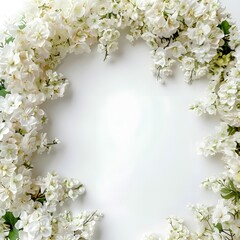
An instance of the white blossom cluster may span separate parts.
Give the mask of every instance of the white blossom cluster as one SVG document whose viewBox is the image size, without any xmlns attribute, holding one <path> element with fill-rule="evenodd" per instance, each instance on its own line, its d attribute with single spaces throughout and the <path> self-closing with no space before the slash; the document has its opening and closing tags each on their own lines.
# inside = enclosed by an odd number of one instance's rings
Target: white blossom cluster
<svg viewBox="0 0 240 240">
<path fill-rule="evenodd" d="M 24 14 L 10 22 L 0 31 L 0 190 L 0 239 L 41 240 L 88 240 L 93 236 L 95 223 L 101 218 L 100 212 L 81 212 L 77 217 L 68 212 L 60 212 L 62 204 L 69 199 L 75 199 L 84 192 L 84 187 L 78 180 L 61 178 L 55 173 L 50 173 L 46 176 L 32 177 L 32 155 L 50 150 L 52 146 L 58 143 L 57 139 L 50 141 L 42 128 L 48 119 L 41 107 L 45 101 L 62 97 L 68 82 L 63 75 L 57 72 L 56 68 L 69 53 L 89 53 L 94 44 L 98 44 L 98 50 L 104 54 L 105 61 L 110 54 L 118 49 L 118 39 L 122 29 L 128 30 L 127 38 L 131 43 L 140 38 L 146 41 L 152 54 L 154 73 L 161 82 L 173 73 L 173 66 L 179 62 L 188 83 L 206 76 L 209 80 L 209 86 L 204 98 L 190 107 L 200 115 L 204 113 L 220 115 L 223 122 L 214 136 L 207 138 L 201 147 L 201 152 L 206 155 L 222 154 L 226 165 L 225 170 L 220 177 L 212 177 L 203 182 L 202 186 L 219 194 L 219 200 L 216 206 L 190 206 L 199 224 L 197 231 L 192 232 L 186 227 L 181 219 L 172 216 L 168 220 L 170 228 L 167 240 L 229 240 L 240 239 L 240 138 L 240 33 L 230 16 L 221 6 L 219 0 L 50 0 L 30 0 Z M 156 234 L 145 235 L 145 240 L 160 240 Z"/>
<path fill-rule="evenodd" d="M 200 153 L 204 155 L 205 156 L 212 156 L 218 153 L 222 153 L 227 156 L 231 156 L 236 155 L 236 149 L 238 144 L 240 144 L 240 132 L 236 131 L 233 135 L 229 135 L 229 127 L 226 123 L 222 123 L 219 127 L 216 128 L 216 132 L 213 136 L 207 137 L 201 145 L 199 149 Z"/>
</svg>

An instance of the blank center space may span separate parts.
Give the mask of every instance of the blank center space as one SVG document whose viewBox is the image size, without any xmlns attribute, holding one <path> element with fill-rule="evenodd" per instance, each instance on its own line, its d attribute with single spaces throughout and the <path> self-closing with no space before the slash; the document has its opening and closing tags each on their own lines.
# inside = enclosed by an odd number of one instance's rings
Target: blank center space
<svg viewBox="0 0 240 240">
<path fill-rule="evenodd" d="M 103 56 L 93 50 L 92 54 L 79 56 L 71 55 L 66 58 L 59 69 L 69 80 L 70 84 L 63 99 L 45 104 L 44 108 L 49 118 L 49 123 L 46 128 L 51 138 L 57 137 L 61 140 L 61 144 L 55 147 L 51 154 L 37 157 L 35 174 L 40 174 L 55 170 L 65 177 L 74 177 L 80 179 L 85 185 L 87 189 L 87 194 L 82 200 L 78 200 L 74 205 L 75 213 L 85 209 L 92 210 L 97 209 L 106 214 L 96 235 L 96 240 L 127 240 L 140 239 L 143 233 L 150 231 L 164 232 L 165 225 L 164 221 L 167 216 L 174 214 L 189 220 L 191 215 L 186 205 L 191 202 L 215 202 L 215 197 L 199 188 L 200 182 L 207 177 L 219 172 L 222 166 L 219 162 L 213 159 L 207 160 L 196 154 L 196 143 L 201 141 L 204 137 L 212 133 L 214 128 L 218 123 L 216 119 L 211 117 L 197 117 L 189 109 L 189 105 L 196 99 L 201 97 L 207 85 L 207 80 L 199 81 L 190 86 L 186 84 L 182 73 L 177 69 L 174 79 L 170 79 L 164 87 L 152 76 L 150 55 L 146 45 L 140 42 L 133 47 L 125 40 L 121 38 L 120 51 L 104 63 Z"/>
</svg>

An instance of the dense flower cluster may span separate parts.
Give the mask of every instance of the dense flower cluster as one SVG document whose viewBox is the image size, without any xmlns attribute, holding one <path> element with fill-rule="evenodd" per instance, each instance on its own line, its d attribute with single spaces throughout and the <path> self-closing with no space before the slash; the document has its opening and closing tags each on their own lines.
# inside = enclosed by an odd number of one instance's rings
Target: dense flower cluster
<svg viewBox="0 0 240 240">
<path fill-rule="evenodd" d="M 68 83 L 62 74 L 56 72 L 56 68 L 67 54 L 90 52 L 92 45 L 97 44 L 98 50 L 104 54 L 105 61 L 110 54 L 118 49 L 118 40 L 121 29 L 128 29 L 127 39 L 132 42 L 138 39 L 144 39 L 150 48 L 153 61 L 153 71 L 157 78 L 162 81 L 173 74 L 173 65 L 179 63 L 188 83 L 206 76 L 210 81 L 205 97 L 190 107 L 198 113 L 219 114 L 223 122 L 214 136 L 207 138 L 199 149 L 205 156 L 221 154 L 227 167 L 221 176 L 206 179 L 201 185 L 219 194 L 219 200 L 216 206 L 190 206 L 199 224 L 197 231 L 191 233 L 180 218 L 174 217 L 168 219 L 170 227 L 168 240 L 182 239 L 187 240 L 227 240 L 240 239 L 240 107 L 240 34 L 235 24 L 217 0 L 147 0 L 143 1 L 127 0 L 32 0 L 22 16 L 7 24 L 0 34 L 0 179 L 0 239 L 43 240 L 89 240 L 93 234 L 95 224 L 102 215 L 97 212 L 83 212 L 78 216 L 74 216 L 69 212 L 58 213 L 61 206 L 68 199 L 75 199 L 84 192 L 84 187 L 78 180 L 61 178 L 55 173 L 50 173 L 45 177 L 33 177 L 32 172 L 33 165 L 32 158 L 33 154 L 51 150 L 52 146 L 58 143 L 57 138 L 50 142 L 42 129 L 48 118 L 40 107 L 45 101 L 62 97 Z M 145 240 L 159 240 L 158 235 L 146 235 Z"/>
</svg>

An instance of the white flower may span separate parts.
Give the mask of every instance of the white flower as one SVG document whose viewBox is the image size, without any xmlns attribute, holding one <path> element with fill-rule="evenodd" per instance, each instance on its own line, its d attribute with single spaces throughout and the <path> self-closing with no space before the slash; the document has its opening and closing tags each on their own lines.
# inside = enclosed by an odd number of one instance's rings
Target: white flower
<svg viewBox="0 0 240 240">
<path fill-rule="evenodd" d="M 16 169 L 16 168 L 15 164 L 11 163 L 5 164 L 7 163 L 1 164 L 0 162 L 0 177 L 8 176 L 8 177 L 12 176 Z"/>
<path fill-rule="evenodd" d="M 31 153 L 36 151 L 37 149 L 37 144 L 38 138 L 37 140 L 36 132 L 32 131 L 33 132 L 29 132 L 22 137 L 21 145 L 19 146 L 21 146 L 21 150 L 26 154 L 32 155 L 31 154 Z"/>
<path fill-rule="evenodd" d="M 22 103 L 22 96 L 18 94 L 7 94 L 3 101 L 2 102 L 0 108 L 0 110 L 7 114 L 11 114 L 15 111 L 13 110 L 17 110 Z"/>
<path fill-rule="evenodd" d="M 163 15 L 159 15 L 161 16 L 154 16 L 151 18 L 150 18 L 154 26 L 153 33 L 162 37 L 165 37 L 164 33 L 166 33 L 167 22 Z"/>
<path fill-rule="evenodd" d="M 183 1 L 182 6 L 181 4 L 182 11 L 180 10 L 181 15 L 183 16 L 186 23 L 189 27 L 192 26 L 195 21 L 197 21 L 196 19 L 201 16 L 203 15 L 204 17 L 204 13 L 206 10 L 206 8 L 203 3 L 198 3 L 197 1 L 193 0 L 185 0 L 187 1 Z"/>
<path fill-rule="evenodd" d="M 195 79 L 199 79 L 205 76 L 208 72 L 208 68 L 205 66 L 201 67 L 198 67 L 196 70 L 195 75 Z M 212 97 L 213 95 L 216 96 L 215 94 L 210 94 Z M 209 101 L 214 102 L 212 100 Z M 209 97 L 208 95 L 207 97 Z"/>
<path fill-rule="evenodd" d="M 10 132 L 11 125 L 9 123 L 5 122 L 1 122 L 0 125 L 0 141 L 2 141 L 11 131 Z"/>
<path fill-rule="evenodd" d="M 27 212 L 23 211 L 20 216 L 20 220 L 16 223 L 16 228 L 19 229 L 25 228 L 28 224 L 29 222 L 29 217 Z"/>
<path fill-rule="evenodd" d="M 230 35 L 230 39 L 229 46 L 232 48 L 230 49 L 235 49 L 237 45 L 238 47 L 240 43 L 240 33 L 236 25 L 235 25 L 231 26 L 231 27 L 229 31 L 230 31 L 229 37 Z"/>
<path fill-rule="evenodd" d="M 171 240 L 178 239 L 188 239 L 190 237 L 190 233 L 186 226 L 184 224 L 182 219 L 175 217 L 170 217 L 167 219 L 170 225 L 170 230 L 169 234 L 168 239 L 173 239 Z"/>
<path fill-rule="evenodd" d="M 0 186 L 0 201 L 4 202 L 8 200 L 9 202 L 10 198 L 10 194 L 11 194 L 7 187 L 5 187 L 2 183 Z M 3 178 L 2 180 L 4 180 Z"/>
<path fill-rule="evenodd" d="M 2 60 L 0 63 L 0 68 L 3 68 L 1 69 L 7 72 L 5 73 L 11 74 L 17 71 L 21 62 L 20 58 L 20 54 L 14 52 L 14 46 L 13 44 L 9 44 L 4 47 L 0 53 L 0 55 Z"/>
<path fill-rule="evenodd" d="M 33 46 L 41 48 L 42 47 L 46 44 L 48 37 L 49 39 L 50 33 L 49 27 L 48 23 L 41 18 L 36 18 L 28 24 L 26 30 L 26 38 L 30 43 Z"/>
<path fill-rule="evenodd" d="M 221 123 L 221 124 L 217 129 L 216 134 L 205 139 L 205 141 L 200 145 L 199 152 L 205 156 L 214 155 L 217 153 L 223 153 L 227 155 L 227 156 L 231 156 L 235 154 L 236 146 L 238 140 L 239 142 L 239 134 L 235 134 L 231 136 L 229 136 L 228 131 L 228 125 L 225 123 Z"/>
<path fill-rule="evenodd" d="M 240 44 L 235 50 L 232 55 L 236 58 L 237 64 L 240 64 Z"/>
<path fill-rule="evenodd" d="M 1 162 L 6 163 L 14 161 L 16 161 L 18 157 L 18 149 L 19 151 L 18 147 L 13 140 L 6 143 L 2 144 L 1 143 L 0 160 Z"/>
<path fill-rule="evenodd" d="M 73 4 L 70 15 L 73 16 L 77 19 L 79 19 L 83 17 L 86 12 L 86 4 L 89 2 L 86 0 L 81 0 L 83 1 L 78 2 L 80 1 L 74 1 Z"/>
<path fill-rule="evenodd" d="M 185 16 L 193 4 L 195 2 L 192 0 L 182 0 L 179 7 L 179 13 L 183 16 Z"/>
<path fill-rule="evenodd" d="M 204 181 L 202 182 L 201 186 L 205 188 L 206 189 L 211 190 L 216 193 L 220 191 L 222 188 L 222 187 L 218 178 L 213 177 L 209 177 L 211 178 L 208 178 Z"/>
<path fill-rule="evenodd" d="M 231 76 L 234 78 L 240 78 L 240 65 L 237 65 L 237 66 L 231 69 Z"/>
<path fill-rule="evenodd" d="M 20 189 L 22 188 L 23 182 L 23 176 L 20 174 L 16 174 L 18 175 L 14 175 L 11 179 L 12 180 L 8 183 L 8 187 L 9 191 L 10 191 L 14 194 L 16 194 L 19 190 Z"/>
<path fill-rule="evenodd" d="M 198 62 L 203 63 L 208 62 L 206 63 L 210 62 L 217 53 L 217 50 L 213 48 L 212 47 L 210 44 L 202 44 L 204 45 L 200 46 L 193 47 L 192 51 L 195 53 L 196 58 Z"/>
<path fill-rule="evenodd" d="M 220 200 L 216 206 L 213 213 L 212 219 L 213 223 L 217 224 L 218 223 L 223 223 L 228 221 L 232 218 L 231 217 L 228 207 L 225 204 L 223 200 Z"/>
<path fill-rule="evenodd" d="M 185 48 L 181 43 L 177 41 L 177 42 L 172 43 L 170 46 L 165 49 L 167 53 L 170 57 L 177 58 L 178 58 L 186 53 L 186 49 Z"/>
<path fill-rule="evenodd" d="M 209 25 L 205 23 L 203 23 L 199 21 L 198 23 L 197 21 L 196 27 L 188 29 L 187 34 L 189 38 L 189 39 L 193 40 L 196 44 L 201 45 L 202 45 L 207 38 L 211 31 L 211 29 Z"/>
<path fill-rule="evenodd" d="M 52 232 L 52 228 L 50 222 L 51 220 L 49 214 L 45 213 L 44 211 L 39 209 L 40 210 L 35 210 L 34 212 L 29 215 L 27 220 L 25 215 L 21 215 L 21 218 L 23 218 L 23 220 L 21 220 L 17 226 L 19 227 L 23 227 L 23 230 L 22 230 L 28 238 L 26 239 L 33 240 L 39 240 L 46 239 L 50 237 Z"/>
<path fill-rule="evenodd" d="M 91 14 L 87 19 L 86 22 L 90 28 L 91 27 L 93 29 L 97 29 L 99 24 L 100 18 L 100 17 L 97 13 L 93 13 L 95 14 Z"/>
<path fill-rule="evenodd" d="M 167 38 L 171 37 L 174 33 L 176 33 L 177 30 L 179 26 L 179 21 L 177 19 L 177 11 L 176 13 L 171 16 L 171 17 L 169 16 L 167 20 L 165 28 L 162 29 L 162 35 Z"/>
<path fill-rule="evenodd" d="M 194 69 L 194 67 L 195 59 L 190 57 L 183 57 L 182 62 L 181 68 L 185 71 L 188 70 L 186 71 L 190 71 Z"/>
<path fill-rule="evenodd" d="M 39 239 L 39 240 L 43 238 L 47 238 L 51 236 L 51 229 L 50 220 L 46 217 L 41 217 L 40 219 L 36 219 L 35 221 L 30 223 L 25 229 L 27 230 L 29 234 L 32 238 L 33 239 Z"/>
<path fill-rule="evenodd" d="M 163 67 L 166 65 L 166 53 L 164 49 L 160 47 L 160 48 L 157 49 L 153 56 L 154 59 L 153 60 L 155 64 L 160 66 Z"/>
<path fill-rule="evenodd" d="M 46 96 L 41 92 L 34 94 L 29 94 L 27 97 L 29 102 L 30 102 L 35 105 L 39 105 L 43 103 L 46 99 Z"/>
<path fill-rule="evenodd" d="M 211 214 L 208 207 L 202 204 L 192 205 L 191 203 L 188 207 L 194 212 L 194 215 L 197 220 L 201 222 L 208 218 L 210 215 Z"/>
<path fill-rule="evenodd" d="M 138 11 L 137 13 L 136 9 L 133 4 L 129 3 L 126 3 L 124 7 L 126 12 L 126 16 L 136 21 L 138 18 Z"/>
<path fill-rule="evenodd" d="M 110 1 L 105 1 L 105 2 L 100 0 L 99 2 L 98 0 L 98 3 L 96 7 L 96 12 L 100 15 L 102 16 L 103 15 L 107 14 L 108 11 L 110 6 Z"/>
<path fill-rule="evenodd" d="M 233 80 L 231 80 L 221 85 L 219 90 L 218 95 L 220 99 L 220 103 L 224 105 L 226 104 L 227 105 L 232 108 L 236 101 L 236 94 L 238 90 L 237 83 Z"/>
<path fill-rule="evenodd" d="M 37 113 L 31 108 L 29 107 L 25 109 L 20 109 L 16 112 L 16 116 L 14 117 L 18 118 L 20 123 L 22 127 L 26 129 L 26 131 L 30 131 L 35 128 L 38 124 L 39 122 L 35 115 Z M 39 113 L 42 113 L 42 111 L 39 111 Z"/>
<path fill-rule="evenodd" d="M 70 181 L 66 180 L 65 181 L 65 185 L 66 183 L 67 190 L 66 190 L 69 197 L 74 200 L 80 195 L 81 195 L 85 193 L 85 187 L 81 184 L 80 183 L 80 182 L 75 179 L 71 179 Z"/>
</svg>

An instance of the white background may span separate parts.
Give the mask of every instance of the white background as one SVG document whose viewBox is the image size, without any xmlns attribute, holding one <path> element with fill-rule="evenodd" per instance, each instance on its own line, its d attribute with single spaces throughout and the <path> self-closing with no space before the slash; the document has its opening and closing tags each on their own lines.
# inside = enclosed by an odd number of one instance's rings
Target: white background
<svg viewBox="0 0 240 240">
<path fill-rule="evenodd" d="M 192 216 L 186 205 L 191 202 L 215 203 L 215 196 L 199 188 L 199 184 L 206 177 L 219 173 L 223 167 L 218 159 L 206 159 L 196 154 L 196 144 L 206 136 L 212 133 L 219 120 L 209 116 L 198 117 L 188 110 L 189 105 L 196 99 L 202 96 L 208 79 L 196 82 L 192 86 L 185 84 L 182 73 L 177 69 L 174 78 L 170 79 L 164 87 L 151 74 L 151 61 L 148 48 L 143 42 L 139 42 L 133 47 L 122 37 L 120 41 L 120 50 L 107 61 L 103 63 L 103 56 L 97 53 L 95 48 L 90 55 L 75 56 L 71 55 L 65 59 L 59 70 L 69 79 L 71 83 L 63 99 L 45 104 L 44 108 L 49 117 L 49 123 L 46 128 L 51 138 L 57 137 L 61 140 L 61 144 L 55 148 L 50 155 L 44 155 L 35 159 L 35 174 L 45 174 L 49 171 L 55 170 L 65 177 L 74 177 L 80 179 L 85 185 L 88 191 L 86 195 L 77 201 L 71 206 L 76 213 L 84 209 L 91 210 L 99 209 L 106 215 L 97 229 L 94 240 L 129 240 L 140 239 L 145 232 L 166 232 L 166 226 L 165 218 L 173 214 L 184 218 L 193 227 Z M 12 16 L 19 9 L 23 1 L 15 0 L 1 1 L 0 18 L 2 24 L 4 17 Z M 238 12 L 240 5 L 239 0 L 224 0 L 223 3 L 233 15 L 239 24 Z"/>
</svg>

